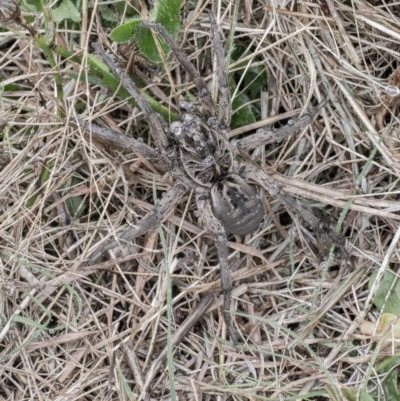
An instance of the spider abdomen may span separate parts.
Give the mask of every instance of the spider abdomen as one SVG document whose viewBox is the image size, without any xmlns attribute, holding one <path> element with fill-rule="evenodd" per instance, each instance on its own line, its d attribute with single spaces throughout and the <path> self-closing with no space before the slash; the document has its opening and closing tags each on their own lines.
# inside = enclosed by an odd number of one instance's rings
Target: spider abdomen
<svg viewBox="0 0 400 401">
<path fill-rule="evenodd" d="M 215 183 L 211 189 L 211 201 L 215 215 L 228 233 L 239 235 L 244 235 L 252 232 L 258 227 L 264 215 L 264 210 L 263 205 L 256 191 L 241 178 L 236 174 L 229 174 L 222 177 Z"/>
</svg>

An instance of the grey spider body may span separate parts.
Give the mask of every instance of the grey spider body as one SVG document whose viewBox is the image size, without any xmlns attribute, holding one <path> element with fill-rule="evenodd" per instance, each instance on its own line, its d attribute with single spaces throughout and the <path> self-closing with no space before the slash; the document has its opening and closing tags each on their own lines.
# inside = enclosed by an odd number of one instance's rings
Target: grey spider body
<svg viewBox="0 0 400 401">
<path fill-rule="evenodd" d="M 219 113 L 204 81 L 184 53 L 175 43 L 163 27 L 152 23 L 143 24 L 144 27 L 153 29 L 162 36 L 184 68 L 190 75 L 198 91 L 200 108 L 196 108 L 192 103 L 181 102 L 181 108 L 186 110 L 179 121 L 173 122 L 169 128 L 164 120 L 152 110 L 148 101 L 114 61 L 98 45 L 94 46 L 101 58 L 121 80 L 123 85 L 139 105 L 149 125 L 152 136 L 157 145 L 156 149 L 138 141 L 124 137 L 110 130 L 105 130 L 92 124 L 85 126 L 91 129 L 92 136 L 113 146 L 118 142 L 131 149 L 142 158 L 152 162 L 161 172 L 170 172 L 176 183 L 159 201 L 149 215 L 134 226 L 120 234 L 117 239 L 99 247 L 94 251 L 89 261 L 92 265 L 109 250 L 126 243 L 147 232 L 165 219 L 190 188 L 196 189 L 196 201 L 204 226 L 215 241 L 219 259 L 221 283 L 223 294 L 223 315 L 232 342 L 237 343 L 237 336 L 232 324 L 229 310 L 231 301 L 232 283 L 228 259 L 227 233 L 242 235 L 255 231 L 264 215 L 263 205 L 256 192 L 249 182 L 260 185 L 276 198 L 293 214 L 299 215 L 310 226 L 316 230 L 320 228 L 320 222 L 317 218 L 283 190 L 266 172 L 252 164 L 242 163 L 239 168 L 236 164 L 236 156 L 240 155 L 245 161 L 247 151 L 256 147 L 282 140 L 303 130 L 310 124 L 327 101 L 322 101 L 312 111 L 276 130 L 268 131 L 263 130 L 237 141 L 229 142 L 227 132 L 232 114 L 229 86 L 224 64 L 224 56 L 214 16 L 209 13 L 215 53 L 219 86 Z M 337 242 L 335 236 L 329 234 L 333 244 Z"/>
<path fill-rule="evenodd" d="M 214 123 L 215 119 L 211 118 L 205 123 L 199 116 L 192 114 L 184 114 L 180 120 L 171 124 L 170 130 L 178 145 L 181 166 L 189 178 L 197 185 L 209 190 L 211 202 L 214 214 L 222 224 L 226 231 L 231 234 L 242 235 L 250 233 L 258 227 L 264 215 L 263 205 L 255 190 L 241 178 L 238 174 L 234 173 L 234 163 L 232 150 L 225 133 Z"/>
<path fill-rule="evenodd" d="M 241 235 L 249 234 L 257 229 L 264 215 L 264 208 L 259 196 L 253 188 L 248 184 L 237 174 L 233 173 L 220 177 L 211 189 L 211 201 L 214 214 L 219 220 L 227 232 L 232 234 Z"/>
</svg>

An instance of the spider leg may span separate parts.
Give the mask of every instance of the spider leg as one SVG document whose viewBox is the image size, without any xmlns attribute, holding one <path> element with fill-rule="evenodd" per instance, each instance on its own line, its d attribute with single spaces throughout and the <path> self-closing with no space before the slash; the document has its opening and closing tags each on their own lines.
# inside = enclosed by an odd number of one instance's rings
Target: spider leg
<svg viewBox="0 0 400 401">
<path fill-rule="evenodd" d="M 266 173 L 262 170 L 253 165 L 245 164 L 240 168 L 241 175 L 256 182 L 266 189 L 272 197 L 280 200 L 283 205 L 290 211 L 296 215 L 300 216 L 303 221 L 317 232 L 317 233 L 322 231 L 324 235 L 328 236 L 332 242 L 332 245 L 336 246 L 344 259 L 351 262 L 350 258 L 342 242 L 337 234 L 325 227 L 321 220 L 301 205 L 295 198 L 284 192 L 280 185 Z"/>
<path fill-rule="evenodd" d="M 117 131 L 78 119 L 77 118 L 78 125 L 90 134 L 92 139 L 104 145 L 110 146 L 115 149 L 122 149 L 131 150 L 140 157 L 142 161 L 146 164 L 149 162 L 155 166 L 159 171 L 166 172 L 165 168 L 167 167 L 160 158 L 160 152 L 141 141 L 135 140 L 134 138 L 124 135 Z"/>
<path fill-rule="evenodd" d="M 231 120 L 232 111 L 231 106 L 231 97 L 229 84 L 226 70 L 223 46 L 220 40 L 218 29 L 215 18 L 214 14 L 209 10 L 209 16 L 211 25 L 211 29 L 213 38 L 213 45 L 216 59 L 217 69 L 217 73 L 219 84 L 219 105 L 218 122 L 220 126 L 229 127 Z"/>
<path fill-rule="evenodd" d="M 199 93 L 202 103 L 212 116 L 216 115 L 215 114 L 215 104 L 204 80 L 193 65 L 189 60 L 187 56 L 178 46 L 163 26 L 155 23 L 146 22 L 142 24 L 142 27 L 154 29 L 164 40 L 168 45 L 175 56 L 182 65 L 184 69 L 188 72 Z"/>
<path fill-rule="evenodd" d="M 170 131 L 169 130 L 167 125 L 160 115 L 159 115 L 153 111 L 149 102 L 141 93 L 132 80 L 127 75 L 101 47 L 96 43 L 92 43 L 92 45 L 104 63 L 109 67 L 111 71 L 119 77 L 123 86 L 129 93 L 132 96 L 143 112 L 146 119 L 150 127 L 153 138 L 159 145 L 162 149 L 166 149 L 170 145 L 170 141 L 165 133 Z"/>
<path fill-rule="evenodd" d="M 98 248 L 90 258 L 89 263 L 91 266 L 107 251 L 121 244 L 130 242 L 137 237 L 143 235 L 153 228 L 159 223 L 165 220 L 169 214 L 187 191 L 187 187 L 182 182 L 178 182 L 174 187 L 167 191 L 147 216 L 136 225 L 120 234 L 117 240 L 114 240 L 109 243 Z"/>
<path fill-rule="evenodd" d="M 197 195 L 196 198 L 197 205 L 202 217 L 206 229 L 213 238 L 216 244 L 220 267 L 221 286 L 223 291 L 223 315 L 230 338 L 235 345 L 238 343 L 236 333 L 232 325 L 230 313 L 230 309 L 232 289 L 232 283 L 231 274 L 228 262 L 228 244 L 225 230 L 217 218 L 213 214 L 211 205 L 208 199 L 202 200 L 202 195 Z"/>
<path fill-rule="evenodd" d="M 246 137 L 235 142 L 234 143 L 239 153 L 251 150 L 257 147 L 267 145 L 267 144 L 280 142 L 289 136 L 297 134 L 304 130 L 309 125 L 313 122 L 320 110 L 327 104 L 328 100 L 326 98 L 321 102 L 308 113 L 304 114 L 296 120 L 291 120 L 284 126 L 277 129 L 268 130 L 260 129 L 254 134 Z"/>
</svg>

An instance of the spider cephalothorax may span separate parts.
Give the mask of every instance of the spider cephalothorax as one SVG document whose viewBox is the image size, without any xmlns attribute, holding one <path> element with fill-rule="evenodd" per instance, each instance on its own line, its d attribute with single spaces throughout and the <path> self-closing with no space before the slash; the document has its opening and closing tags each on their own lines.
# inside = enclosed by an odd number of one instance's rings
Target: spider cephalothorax
<svg viewBox="0 0 400 401">
<path fill-rule="evenodd" d="M 152 23 L 143 24 L 144 27 L 153 29 L 162 36 L 184 68 L 190 75 L 197 89 L 200 108 L 189 102 L 181 102 L 181 108 L 185 111 L 179 120 L 168 126 L 158 113 L 152 110 L 148 101 L 121 69 L 99 46 L 95 46 L 102 59 L 121 80 L 123 85 L 139 105 L 149 125 L 156 148 L 111 131 L 106 131 L 94 125 L 89 126 L 93 136 L 114 146 L 118 142 L 131 149 L 142 158 L 154 164 L 161 173 L 169 173 L 175 184 L 167 191 L 147 217 L 131 228 L 122 232 L 117 239 L 97 248 L 90 260 L 91 264 L 95 263 L 105 252 L 144 234 L 165 219 L 189 189 L 195 189 L 197 208 L 202 211 L 200 216 L 206 229 L 215 241 L 220 265 L 221 285 L 224 294 L 223 307 L 223 315 L 231 338 L 235 344 L 238 337 L 232 325 L 229 311 L 231 299 L 232 284 L 228 259 L 227 233 L 239 235 L 247 234 L 257 229 L 264 215 L 263 203 L 252 185 L 257 184 L 262 186 L 285 206 L 291 214 L 300 216 L 306 224 L 317 231 L 320 225 L 320 221 L 291 196 L 283 192 L 279 184 L 262 169 L 253 164 L 245 163 L 237 166 L 236 157 L 240 155 L 242 160 L 249 160 L 246 153 L 251 149 L 284 139 L 300 132 L 310 124 L 327 101 L 322 101 L 313 110 L 296 120 L 291 120 L 286 126 L 270 131 L 261 131 L 239 140 L 229 141 L 228 130 L 232 112 L 229 86 L 224 64 L 224 56 L 214 16 L 209 13 L 217 67 L 217 75 L 219 86 L 219 107 L 218 109 L 204 81 L 185 55 L 172 39 L 163 27 Z M 345 254 L 344 247 L 338 243 L 335 235 L 327 233 L 328 237 L 338 246 L 341 252 Z"/>
<path fill-rule="evenodd" d="M 200 117 L 194 114 L 184 114 L 180 121 L 172 123 L 170 129 L 178 145 L 180 158 L 183 167 L 188 176 L 197 184 L 209 188 L 219 179 L 219 177 L 232 171 L 233 161 L 233 156 L 228 142 L 223 133 L 213 123 L 209 125 L 203 121 Z"/>
</svg>

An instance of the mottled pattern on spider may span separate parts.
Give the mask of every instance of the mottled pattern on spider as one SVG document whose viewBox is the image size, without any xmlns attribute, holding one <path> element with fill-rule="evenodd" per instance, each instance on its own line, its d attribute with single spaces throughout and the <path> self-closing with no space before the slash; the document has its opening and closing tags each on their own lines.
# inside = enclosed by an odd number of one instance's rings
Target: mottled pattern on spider
<svg viewBox="0 0 400 401">
<path fill-rule="evenodd" d="M 180 107 L 184 112 L 180 119 L 168 126 L 161 116 L 152 110 L 148 101 L 114 61 L 98 45 L 94 46 L 101 58 L 121 80 L 123 85 L 140 106 L 148 123 L 157 148 L 153 148 L 143 143 L 103 129 L 94 125 L 89 126 L 93 136 L 111 144 L 115 141 L 133 149 L 139 156 L 148 160 L 161 172 L 170 172 L 176 183 L 171 189 L 167 191 L 147 217 L 131 228 L 119 235 L 118 239 L 97 248 L 89 261 L 92 265 L 107 251 L 144 234 L 164 220 L 188 190 L 195 189 L 197 206 L 200 210 L 204 226 L 215 241 L 220 265 L 221 284 L 224 296 L 223 307 L 223 315 L 232 342 L 237 343 L 237 334 L 231 323 L 230 310 L 232 283 L 228 259 L 227 233 L 241 235 L 250 233 L 258 227 L 264 216 L 263 204 L 256 191 L 248 182 L 257 183 L 265 188 L 269 194 L 281 201 L 293 215 L 300 216 L 308 225 L 317 230 L 324 230 L 317 218 L 290 196 L 282 191 L 279 185 L 264 171 L 252 164 L 244 163 L 237 165 L 235 156 L 240 155 L 244 161 L 248 151 L 257 147 L 282 140 L 303 130 L 311 123 L 326 101 L 322 101 L 310 112 L 280 128 L 269 131 L 260 130 L 244 139 L 229 141 L 229 128 L 231 117 L 231 101 L 227 75 L 225 70 L 223 50 L 214 16 L 209 13 L 213 43 L 217 67 L 216 71 L 219 85 L 219 105 L 216 105 L 204 81 L 184 53 L 177 45 L 162 26 L 145 22 L 144 27 L 155 30 L 166 42 L 175 56 L 190 75 L 197 89 L 200 107 L 196 107 L 191 103 L 182 101 Z M 332 243 L 336 243 L 334 234 L 331 234 Z"/>
</svg>

